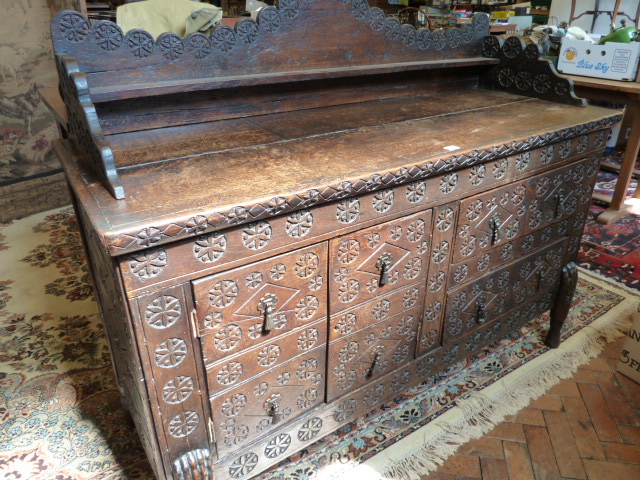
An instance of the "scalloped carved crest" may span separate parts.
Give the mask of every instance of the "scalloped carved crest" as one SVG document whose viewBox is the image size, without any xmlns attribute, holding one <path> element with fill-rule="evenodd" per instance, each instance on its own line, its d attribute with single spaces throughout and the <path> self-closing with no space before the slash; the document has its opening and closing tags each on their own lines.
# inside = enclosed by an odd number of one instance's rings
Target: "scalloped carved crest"
<svg viewBox="0 0 640 480">
<path fill-rule="evenodd" d="M 483 80 L 485 86 L 518 94 L 559 102 L 577 105 L 581 105 L 586 102 L 575 95 L 572 81 L 559 76 L 557 71 L 551 61 L 541 58 L 541 52 L 540 47 L 534 44 L 527 44 L 522 38 L 517 36 L 506 37 L 489 35 L 484 38 L 482 46 L 482 53 L 484 57 L 500 59 L 500 64 L 492 68 Z"/>
<path fill-rule="evenodd" d="M 124 33 L 114 22 L 100 21 L 93 25 L 77 11 L 62 11 L 52 20 L 51 29 L 55 53 L 76 58 L 81 71 L 87 73 L 91 88 L 149 82 L 227 76 L 249 75 L 371 65 L 394 65 L 410 62 L 460 58 L 481 57 L 481 39 L 488 33 L 489 23 L 487 14 L 476 14 L 471 23 L 459 28 L 431 30 L 400 23 L 397 18 L 387 16 L 378 8 L 370 8 L 366 0 L 281 0 L 278 7 L 270 6 L 263 9 L 255 21 L 249 18 L 242 19 L 234 28 L 222 25 L 216 28 L 210 38 L 199 33 L 182 38 L 174 33 L 165 33 L 154 39 L 147 31 L 136 29 Z M 115 70 L 119 72 L 117 78 L 112 75 Z M 140 67 L 146 68 L 141 76 Z"/>
</svg>

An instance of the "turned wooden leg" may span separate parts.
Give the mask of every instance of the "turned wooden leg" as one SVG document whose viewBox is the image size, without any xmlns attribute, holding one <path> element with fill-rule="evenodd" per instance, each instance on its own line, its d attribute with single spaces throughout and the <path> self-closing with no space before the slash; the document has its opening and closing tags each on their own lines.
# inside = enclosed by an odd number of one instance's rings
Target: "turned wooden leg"
<svg viewBox="0 0 640 480">
<path fill-rule="evenodd" d="M 558 294 L 555 304 L 551 310 L 550 315 L 550 328 L 544 343 L 551 348 L 557 348 L 560 343 L 560 338 L 562 327 L 567 316 L 570 308 L 577 283 L 578 273 L 576 263 L 570 262 L 563 267 Z"/>
<path fill-rule="evenodd" d="M 185 453 L 173 461 L 174 475 L 174 480 L 214 480 L 213 465 L 209 450 L 205 448 L 202 449 L 195 449 Z"/>
</svg>

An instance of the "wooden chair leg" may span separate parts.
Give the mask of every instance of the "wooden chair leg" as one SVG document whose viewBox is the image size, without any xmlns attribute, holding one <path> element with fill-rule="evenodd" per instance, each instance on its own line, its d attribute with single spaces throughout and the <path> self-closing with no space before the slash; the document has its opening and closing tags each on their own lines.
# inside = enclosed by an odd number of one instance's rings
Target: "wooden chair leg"
<svg viewBox="0 0 640 480">
<path fill-rule="evenodd" d="M 544 343 L 551 348 L 556 348 L 559 346 L 562 327 L 566 319 L 571 306 L 577 283 L 578 273 L 576 264 L 573 261 L 564 266 L 559 287 L 558 295 L 554 306 L 551 310 L 550 317 L 550 328 Z"/>
</svg>

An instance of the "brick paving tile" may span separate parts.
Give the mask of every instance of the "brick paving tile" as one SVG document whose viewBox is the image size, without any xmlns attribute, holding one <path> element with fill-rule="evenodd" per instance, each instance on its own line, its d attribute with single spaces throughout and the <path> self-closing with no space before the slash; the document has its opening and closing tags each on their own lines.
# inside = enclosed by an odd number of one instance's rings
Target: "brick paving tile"
<svg viewBox="0 0 640 480">
<path fill-rule="evenodd" d="M 503 440 L 507 440 L 524 443 L 526 440 L 524 433 L 523 425 L 512 423 L 504 422 L 499 424 L 490 432 L 484 436 L 491 438 L 495 438 Z"/>
<path fill-rule="evenodd" d="M 598 381 L 593 370 L 583 369 L 585 368 L 580 367 L 574 374 L 572 378 L 575 382 L 580 383 L 598 383 Z"/>
<path fill-rule="evenodd" d="M 493 438 L 489 438 L 483 437 L 484 438 L 472 440 L 463 445 L 457 452 L 458 454 L 467 455 L 471 455 L 483 457 L 488 457 L 498 459 L 504 459 L 504 452 L 501 440 Z"/>
<path fill-rule="evenodd" d="M 618 425 L 618 429 L 623 439 L 624 443 L 629 444 L 640 444 L 640 427 L 623 425 Z M 640 418 L 640 416 L 637 417 Z"/>
<path fill-rule="evenodd" d="M 590 370 L 607 371 L 611 371 L 612 369 L 610 363 L 606 357 L 594 357 L 590 362 L 586 364 L 581 366 L 581 368 Z"/>
<path fill-rule="evenodd" d="M 634 409 L 640 409 L 640 384 L 635 382 L 624 375 L 617 372 L 615 374 L 618 381 L 623 389 L 625 393 L 630 406 Z"/>
<path fill-rule="evenodd" d="M 603 451 L 582 398 L 570 397 L 562 397 L 563 404 L 565 408 L 565 413 L 576 442 L 577 447 L 581 457 L 590 459 L 603 460 L 605 459 Z"/>
<path fill-rule="evenodd" d="M 482 480 L 509 480 L 509 473 L 507 468 L 507 464 L 505 460 L 492 458 L 481 458 Z"/>
<path fill-rule="evenodd" d="M 622 442 L 622 439 L 599 386 L 588 384 L 579 384 L 579 389 L 582 395 L 583 399 L 591 418 L 594 427 L 600 441 Z"/>
<path fill-rule="evenodd" d="M 546 428 L 537 426 L 525 425 L 524 428 L 534 473 L 537 480 L 560 480 L 560 474 L 551 442 Z"/>
<path fill-rule="evenodd" d="M 587 472 L 589 480 L 638 480 L 640 477 L 640 465 L 612 462 L 589 460 L 584 460 L 585 469 Z"/>
<path fill-rule="evenodd" d="M 478 457 L 459 454 L 456 454 L 449 458 L 438 470 L 438 472 L 458 475 L 462 475 L 481 478 L 480 462 Z"/>
<path fill-rule="evenodd" d="M 625 392 L 613 372 L 595 372 L 600 388 L 612 417 L 617 424 L 633 425 L 640 426 L 640 420 L 628 403 Z"/>
<path fill-rule="evenodd" d="M 529 452 L 526 445 L 514 442 L 505 441 L 503 442 L 506 461 L 510 480 L 535 480 Z"/>
<path fill-rule="evenodd" d="M 551 394 L 546 394 L 530 403 L 528 407 L 543 410 L 549 410 L 558 411 L 562 410 L 562 402 L 559 395 Z"/>
<path fill-rule="evenodd" d="M 640 445 L 632 445 L 616 443 L 604 443 L 603 446 L 607 460 L 612 461 L 640 464 Z"/>
<path fill-rule="evenodd" d="M 514 415 L 512 420 L 509 420 L 513 423 L 518 423 L 531 425 L 544 426 L 545 424 L 541 409 L 528 408 L 524 408 Z"/>
<path fill-rule="evenodd" d="M 547 393 L 556 394 L 566 396 L 580 397 L 580 393 L 576 384 L 573 380 L 564 380 L 551 388 Z"/>
<path fill-rule="evenodd" d="M 564 412 L 560 412 L 546 411 L 544 415 L 550 439 L 552 444 L 560 474 L 564 477 L 568 477 L 574 479 L 586 480 L 586 476 L 578 450 L 575 439 L 572 433 L 566 416 Z"/>
</svg>

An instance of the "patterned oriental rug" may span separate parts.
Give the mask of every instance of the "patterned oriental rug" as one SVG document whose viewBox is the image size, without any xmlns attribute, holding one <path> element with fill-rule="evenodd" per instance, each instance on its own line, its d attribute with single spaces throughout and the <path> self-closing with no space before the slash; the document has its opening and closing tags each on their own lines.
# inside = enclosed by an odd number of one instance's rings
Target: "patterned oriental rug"
<svg viewBox="0 0 640 480">
<path fill-rule="evenodd" d="M 148 479 L 154 478 L 137 436 L 125 420 L 89 278 L 76 222 L 71 209 L 65 207 L 0 226 L 0 478 L 37 480 Z M 506 416 L 514 413 L 594 356 L 627 327 L 629 314 L 638 304 L 637 293 L 600 278 L 581 272 L 573 307 L 563 332 L 564 341 L 560 349 L 549 351 L 542 342 L 549 320 L 545 314 L 509 337 L 500 339 L 471 359 L 456 364 L 427 383 L 414 388 L 359 421 L 349 424 L 255 478 L 262 480 L 301 480 L 348 479 L 411 478 L 434 469 L 463 442 L 480 436 Z"/>
</svg>

